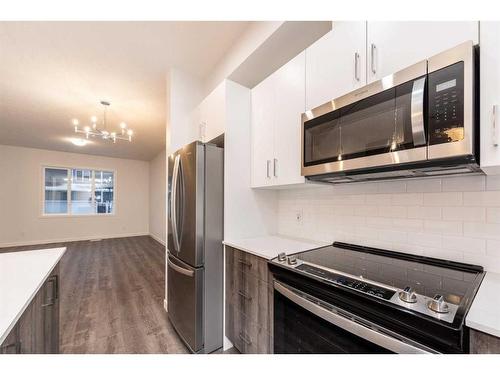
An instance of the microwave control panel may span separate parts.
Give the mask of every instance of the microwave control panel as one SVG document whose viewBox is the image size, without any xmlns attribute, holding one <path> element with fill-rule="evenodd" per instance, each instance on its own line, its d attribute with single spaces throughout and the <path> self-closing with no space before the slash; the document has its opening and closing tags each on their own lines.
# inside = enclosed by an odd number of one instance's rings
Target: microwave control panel
<svg viewBox="0 0 500 375">
<path fill-rule="evenodd" d="M 453 142 L 462 140 L 464 136 L 464 62 L 460 62 L 431 73 L 428 76 L 428 89 L 429 127 L 428 131 L 429 135 L 429 144 L 437 144 Z"/>
</svg>

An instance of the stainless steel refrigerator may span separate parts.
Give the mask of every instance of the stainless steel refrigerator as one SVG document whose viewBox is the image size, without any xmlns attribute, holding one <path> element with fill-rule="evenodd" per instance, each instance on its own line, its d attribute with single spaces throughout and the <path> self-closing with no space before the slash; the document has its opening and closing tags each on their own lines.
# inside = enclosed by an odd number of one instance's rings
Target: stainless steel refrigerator
<svg viewBox="0 0 500 375">
<path fill-rule="evenodd" d="M 168 228 L 167 289 L 168 314 L 171 322 L 180 336 L 194 353 L 209 353 L 222 347 L 223 339 L 223 161 L 223 149 L 211 144 L 204 144 L 200 142 L 195 142 L 185 146 L 170 156 L 168 160 Z"/>
</svg>

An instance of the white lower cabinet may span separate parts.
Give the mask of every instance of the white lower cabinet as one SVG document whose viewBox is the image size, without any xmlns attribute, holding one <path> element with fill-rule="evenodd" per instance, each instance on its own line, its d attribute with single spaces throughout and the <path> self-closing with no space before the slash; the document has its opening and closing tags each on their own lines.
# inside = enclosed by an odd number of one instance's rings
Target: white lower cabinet
<svg viewBox="0 0 500 375">
<path fill-rule="evenodd" d="M 301 148 L 300 141 L 301 115 L 305 110 L 305 52 L 302 52 L 258 85 L 252 91 L 252 187 L 262 187 L 279 186 L 304 183 L 304 179 L 300 174 L 301 156 L 300 152 Z"/>
<path fill-rule="evenodd" d="M 468 40 L 478 43 L 479 39 L 479 25 L 477 21 L 458 22 L 404 21 L 397 22 L 379 21 L 368 21 L 367 26 L 367 79 L 368 83 L 375 81 L 409 66 Z"/>
<path fill-rule="evenodd" d="M 480 22 L 480 131 L 481 142 L 480 155 L 480 164 L 482 169 L 489 174 L 500 174 L 500 65 L 500 22 L 496 21 L 484 22 Z"/>
</svg>

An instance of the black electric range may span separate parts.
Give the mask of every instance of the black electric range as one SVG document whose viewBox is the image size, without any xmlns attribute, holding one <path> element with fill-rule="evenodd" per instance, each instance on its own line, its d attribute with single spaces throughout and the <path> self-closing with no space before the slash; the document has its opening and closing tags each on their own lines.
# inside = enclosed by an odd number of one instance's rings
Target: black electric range
<svg viewBox="0 0 500 375">
<path fill-rule="evenodd" d="M 274 349 L 276 353 L 377 353 L 381 352 L 398 353 L 468 353 L 468 330 L 464 323 L 468 310 L 484 276 L 483 268 L 479 266 L 336 242 L 332 245 L 291 255 L 281 254 L 268 263 L 274 277 Z"/>
</svg>

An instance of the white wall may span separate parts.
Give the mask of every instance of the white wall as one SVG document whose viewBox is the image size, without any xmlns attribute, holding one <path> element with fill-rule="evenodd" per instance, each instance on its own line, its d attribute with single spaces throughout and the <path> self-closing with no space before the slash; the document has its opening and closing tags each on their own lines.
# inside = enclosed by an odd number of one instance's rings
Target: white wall
<svg viewBox="0 0 500 375">
<path fill-rule="evenodd" d="M 284 190 L 279 192 L 278 213 L 278 230 L 280 234 L 296 237 L 330 242 L 335 240 L 439 258 L 481 265 L 487 270 L 500 272 L 500 176 L 462 176 L 455 177 L 371 183 L 357 183 L 311 189 Z M 301 212 L 303 218 L 301 222 L 296 221 L 296 212 Z"/>
<path fill-rule="evenodd" d="M 166 243 L 166 150 L 162 150 L 149 164 L 149 234 L 158 241 L 164 244 Z"/>
<path fill-rule="evenodd" d="M 88 155 L 0 145 L 0 175 L 3 179 L 0 183 L 0 246 L 46 243 L 67 240 L 144 235 L 148 235 L 149 205 L 149 162 Z M 42 166 L 82 167 L 114 170 L 116 174 L 116 200 L 115 204 L 116 214 L 111 216 L 65 217 L 41 217 L 43 203 L 42 194 Z"/>
</svg>

